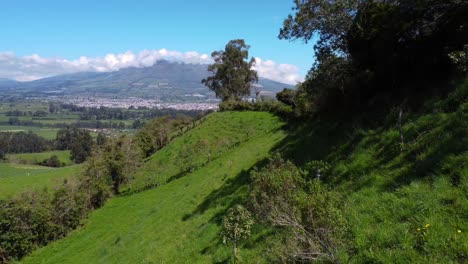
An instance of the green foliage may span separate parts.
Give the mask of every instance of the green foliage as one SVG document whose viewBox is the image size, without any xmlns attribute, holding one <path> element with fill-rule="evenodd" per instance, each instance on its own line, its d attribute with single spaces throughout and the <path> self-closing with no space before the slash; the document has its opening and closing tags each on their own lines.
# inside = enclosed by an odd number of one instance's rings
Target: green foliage
<svg viewBox="0 0 468 264">
<path fill-rule="evenodd" d="M 56 239 L 63 237 L 71 230 L 77 227 L 82 219 L 86 216 L 88 210 L 85 206 L 83 197 L 84 193 L 77 190 L 76 183 L 67 181 L 60 187 L 51 193 L 46 189 L 40 192 L 25 192 L 8 202 L 0 201 L 0 263 L 5 263 L 15 259 L 19 259 L 38 247 L 43 246 Z"/>
<path fill-rule="evenodd" d="M 141 166 L 142 162 L 142 158 L 141 151 L 132 143 L 131 139 L 122 136 L 114 141 L 107 144 L 102 153 L 96 155 L 102 156 L 106 165 L 112 181 L 113 185 L 113 190 L 115 194 L 118 194 L 120 190 L 120 186 L 128 181 L 132 174 Z"/>
<path fill-rule="evenodd" d="M 40 164 L 40 165 L 50 167 L 61 167 L 65 165 L 66 164 L 61 163 L 59 159 L 56 155 L 52 155 L 47 159 L 43 160 Z"/>
<path fill-rule="evenodd" d="M 214 61 L 207 69 L 214 75 L 202 80 L 203 85 L 204 84 L 220 98 L 224 101 L 231 100 L 239 101 L 245 96 L 250 94 L 251 83 L 258 82 L 257 72 L 251 69 L 255 63 L 255 59 L 251 57 L 250 61 L 247 61 L 249 56 L 248 53 L 250 46 L 246 45 L 244 39 L 238 39 L 234 40 L 231 40 L 226 46 L 224 51 L 214 51 L 211 55 Z"/>
<path fill-rule="evenodd" d="M 145 157 L 148 157 L 168 144 L 173 137 L 183 132 L 185 127 L 193 120 L 189 117 L 181 115 L 175 118 L 172 118 L 168 116 L 154 119 L 145 124 L 145 126 L 136 133 L 135 139 L 138 145 L 144 153 Z"/>
<path fill-rule="evenodd" d="M 408 108 L 419 109 L 424 102 L 435 95 L 446 94 L 454 88 L 450 80 L 457 76 L 466 76 L 464 55 L 468 39 L 466 14 L 468 7 L 466 1 L 453 0 L 442 3 L 436 0 L 412 1 L 369 1 L 365 0 L 345 1 L 294 1 L 296 12 L 285 20 L 279 36 L 285 39 L 302 39 L 307 41 L 318 35 L 319 39 L 315 46 L 316 60 L 295 100 L 299 109 L 297 113 L 309 115 L 315 114 L 340 116 L 358 115 L 363 112 L 376 112 L 370 119 L 376 119 L 391 108 L 404 106 Z"/>
<path fill-rule="evenodd" d="M 105 145 L 107 142 L 107 137 L 102 133 L 98 133 L 97 137 L 96 138 L 96 144 L 101 147 Z"/>
<path fill-rule="evenodd" d="M 83 167 L 82 175 L 78 178 L 65 180 L 63 184 L 51 192 L 46 191 L 25 193 L 9 202 L 4 204 L 0 203 L 0 215 L 2 219 L 0 223 L 0 260 L 4 262 L 23 257 L 37 247 L 44 246 L 50 242 L 67 235 L 72 230 L 79 226 L 81 220 L 85 218 L 90 211 L 103 205 L 112 194 L 118 194 L 120 185 L 126 182 L 131 173 L 135 172 L 142 160 L 142 156 L 137 148 L 133 145 L 131 140 L 123 136 L 107 143 L 105 147 L 96 149 L 94 154 Z M 44 162 L 48 165 L 61 164 L 57 156 L 53 156 Z"/>
<path fill-rule="evenodd" d="M 307 174 L 309 178 L 315 178 L 320 179 L 320 178 L 329 176 L 331 170 L 331 166 L 326 161 L 320 160 L 312 160 L 305 164 L 304 167 L 305 173 Z"/>
<path fill-rule="evenodd" d="M 464 46 L 463 50 L 455 51 L 449 54 L 449 57 L 452 62 L 453 63 L 457 66 L 460 71 L 466 74 L 468 74 L 468 44 L 464 45 Z"/>
<path fill-rule="evenodd" d="M 4 154 L 13 153 L 22 153 L 41 152 L 52 148 L 51 142 L 29 131 L 30 132 L 0 132 L 0 148 Z"/>
<path fill-rule="evenodd" d="M 296 90 L 285 88 L 282 91 L 276 94 L 276 99 L 281 102 L 287 105 L 291 106 L 295 106 L 295 102 Z"/>
<path fill-rule="evenodd" d="M 53 232 L 54 227 L 50 220 L 50 199 L 46 191 L 39 193 L 25 193 L 20 197 L 10 203 L 0 202 L 0 254 L 1 263 L 9 261 L 13 258 L 19 258 L 25 255 L 34 249 L 38 245 L 44 245 L 52 239 L 51 235 Z"/>
<path fill-rule="evenodd" d="M 85 165 L 81 177 L 81 182 L 88 191 L 89 195 L 89 199 L 88 204 L 93 208 L 101 207 L 108 198 L 113 194 L 120 194 L 121 185 L 127 183 L 143 162 L 143 156 L 140 149 L 134 144 L 130 137 L 122 136 L 116 139 L 111 139 L 101 148 L 96 149 Z"/>
<path fill-rule="evenodd" d="M 358 0 L 346 1 L 348 0 L 320 1 L 295 0 L 293 10 L 295 12 L 294 16 L 290 15 L 284 20 L 282 29 L 280 30 L 279 39 L 292 39 L 290 40 L 302 39 L 306 42 L 310 41 L 314 36 L 318 36 L 319 40 L 316 46 L 316 50 L 325 49 L 331 49 L 331 51 L 340 53 L 346 51 L 346 35 L 352 23 L 356 9 L 362 1 Z"/>
<path fill-rule="evenodd" d="M 223 239 L 224 244 L 231 242 L 233 243 L 233 255 L 235 261 L 238 257 L 238 245 L 241 240 L 249 238 L 251 234 L 251 228 L 254 223 L 253 219 L 249 211 L 241 205 L 235 205 L 233 208 L 229 209 L 227 213 L 223 218 L 223 226 L 221 234 Z"/>
<path fill-rule="evenodd" d="M 275 101 L 257 102 L 239 101 L 235 101 L 229 100 L 219 104 L 220 111 L 259 111 L 272 113 L 277 115 L 281 117 L 289 117 L 292 111 L 291 107 L 283 103 Z"/>
<path fill-rule="evenodd" d="M 282 252 L 277 252 L 281 258 L 285 257 L 291 261 L 338 261 L 338 248 L 345 225 L 341 211 L 345 208 L 339 206 L 341 201 L 336 194 L 331 191 L 317 180 L 306 180 L 306 175 L 292 163 L 285 161 L 279 156 L 274 156 L 266 167 L 259 171 L 254 171 L 251 176 L 253 181 L 251 199 L 256 216 L 270 225 L 286 229 L 286 246 Z"/>
<path fill-rule="evenodd" d="M 93 140 L 89 132 L 85 130 L 82 130 L 74 127 L 72 128 L 68 128 L 62 129 L 57 132 L 56 141 L 55 139 L 56 148 L 60 150 L 65 150 L 67 149 L 71 151 L 71 159 L 76 163 L 81 163 L 85 161 L 87 157 L 91 154 L 93 144 Z"/>
</svg>

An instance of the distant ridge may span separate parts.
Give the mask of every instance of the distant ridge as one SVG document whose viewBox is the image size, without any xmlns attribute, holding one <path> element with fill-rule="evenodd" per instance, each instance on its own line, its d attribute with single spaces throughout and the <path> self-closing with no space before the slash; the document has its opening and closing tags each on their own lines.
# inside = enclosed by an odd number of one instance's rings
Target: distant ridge
<svg viewBox="0 0 468 264">
<path fill-rule="evenodd" d="M 20 83 L 20 82 L 13 80 L 5 78 L 0 78 L 0 87 L 8 86 L 12 87 L 10 86 L 16 87 L 21 84 Z"/>
<path fill-rule="evenodd" d="M 52 96 L 69 97 L 88 97 L 121 98 L 135 97 L 153 99 L 158 99 L 164 102 L 189 102 L 215 100 L 214 92 L 209 91 L 200 81 L 211 74 L 206 70 L 208 65 L 200 64 L 188 64 L 171 62 L 162 60 L 150 67 L 140 68 L 131 67 L 112 72 L 84 72 L 54 76 L 29 82 L 19 82 L 0 79 L 0 89 L 4 95 L 17 96 L 26 96 L 48 97 Z M 292 88 L 294 86 L 262 78 L 260 78 L 258 86 L 262 92 L 275 94 L 285 88 Z"/>
</svg>

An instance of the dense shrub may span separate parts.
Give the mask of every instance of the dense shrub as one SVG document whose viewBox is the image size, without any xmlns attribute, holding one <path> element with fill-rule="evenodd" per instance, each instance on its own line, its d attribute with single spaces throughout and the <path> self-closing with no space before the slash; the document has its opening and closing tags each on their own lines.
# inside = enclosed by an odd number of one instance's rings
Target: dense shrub
<svg viewBox="0 0 468 264">
<path fill-rule="evenodd" d="M 71 159 L 76 163 L 80 163 L 84 162 L 91 153 L 94 142 L 89 132 L 85 130 L 80 129 L 73 127 L 67 127 L 69 128 L 62 129 L 57 132 L 55 143 L 56 148 L 60 150 L 70 150 L 71 154 Z"/>
<path fill-rule="evenodd" d="M 272 113 L 282 117 L 288 117 L 292 112 L 292 107 L 285 104 L 277 101 L 256 102 L 242 101 L 226 101 L 219 104 L 220 111 L 263 111 Z"/>
<path fill-rule="evenodd" d="M 61 167 L 65 165 L 61 162 L 60 161 L 56 155 L 52 155 L 50 158 L 46 159 L 39 163 L 39 165 L 50 167 Z"/>
<path fill-rule="evenodd" d="M 272 258 L 288 261 L 338 261 L 338 246 L 344 233 L 345 222 L 340 210 L 343 208 L 337 195 L 331 191 L 317 179 L 311 179 L 300 169 L 290 162 L 284 160 L 278 156 L 274 156 L 266 167 L 252 173 L 252 187 L 251 200 L 254 213 L 261 221 L 285 231 L 285 247 Z"/>
<path fill-rule="evenodd" d="M 141 129 L 137 133 L 135 137 L 135 141 L 142 150 L 145 156 L 148 157 L 169 143 L 172 138 L 178 134 L 182 133 L 185 127 L 192 122 L 192 118 L 182 115 L 180 115 L 175 118 L 172 118 L 168 116 L 162 117 L 157 118 L 150 121 Z"/>
<path fill-rule="evenodd" d="M 4 154 L 11 153 L 24 153 L 41 152 L 47 150 L 52 149 L 52 142 L 41 137 L 29 131 L 30 132 L 0 132 L 0 149 Z"/>
<path fill-rule="evenodd" d="M 79 181 L 73 180 L 67 180 L 60 186 L 52 191 L 46 190 L 39 192 L 25 192 L 10 201 L 0 201 L 0 263 L 8 262 L 14 259 L 18 259 L 26 255 L 38 247 L 46 245 L 50 242 L 63 237 L 70 231 L 77 227 L 82 219 L 86 217 L 91 208 L 87 207 L 86 202 L 87 193 L 80 185 Z"/>
<path fill-rule="evenodd" d="M 296 94 L 295 101 L 300 113 L 308 116 L 317 114 L 350 117 L 358 116 L 364 113 L 372 120 L 381 117 L 392 108 L 403 107 L 412 110 L 419 110 L 426 100 L 438 96 L 447 94 L 453 89 L 452 80 L 466 77 L 467 71 L 468 20 L 466 14 L 468 10 L 467 1 L 451 0 L 447 1 L 424 0 L 420 1 L 295 1 L 294 13 L 285 20 L 279 38 L 294 40 L 301 39 L 308 41 L 319 37 L 314 46 L 316 60 L 302 85 L 302 90 Z"/>
</svg>

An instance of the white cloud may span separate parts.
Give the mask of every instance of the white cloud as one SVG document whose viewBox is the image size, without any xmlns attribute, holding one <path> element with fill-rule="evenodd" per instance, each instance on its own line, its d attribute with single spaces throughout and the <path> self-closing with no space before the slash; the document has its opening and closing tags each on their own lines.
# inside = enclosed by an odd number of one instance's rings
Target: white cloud
<svg viewBox="0 0 468 264">
<path fill-rule="evenodd" d="M 88 71 L 106 72 L 115 71 L 123 68 L 132 67 L 147 67 L 151 66 L 156 62 L 163 59 L 175 62 L 179 62 L 197 64 L 207 64 L 212 63 L 210 56 L 193 51 L 187 52 L 181 52 L 164 49 L 158 50 L 144 50 L 138 53 L 134 53 L 130 51 L 119 54 L 107 54 L 106 56 L 94 58 L 82 56 L 74 60 L 70 60 L 58 58 L 44 58 L 37 54 L 26 56 L 17 56 L 11 52 L 0 52 L 0 78 L 8 78 L 20 81 L 29 81 L 66 73 L 72 73 Z M 258 72 L 259 76 L 273 80 L 290 84 L 295 84 L 303 78 L 298 74 L 299 70 L 296 66 L 288 64 L 279 64 L 273 61 L 256 58 L 256 63 L 255 68 Z"/>
<path fill-rule="evenodd" d="M 256 60 L 255 69 L 260 77 L 266 78 L 272 80 L 294 85 L 304 80 L 299 74 L 299 69 L 297 66 L 289 64 L 279 64 L 271 60 L 263 60 L 257 57 L 254 59 Z"/>
</svg>

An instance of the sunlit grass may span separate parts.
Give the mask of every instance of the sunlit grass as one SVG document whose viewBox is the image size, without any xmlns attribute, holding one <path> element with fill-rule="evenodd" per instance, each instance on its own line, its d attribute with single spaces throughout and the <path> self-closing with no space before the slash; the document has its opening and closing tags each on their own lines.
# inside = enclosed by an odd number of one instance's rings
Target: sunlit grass
<svg viewBox="0 0 468 264">
<path fill-rule="evenodd" d="M 270 155 L 270 151 L 284 138 L 285 134 L 280 128 L 284 124 L 275 117 L 266 113 L 216 113 L 198 127 L 173 142 L 162 151 L 151 158 L 138 176 L 148 179 L 154 177 L 152 171 L 157 171 L 157 179 L 169 179 L 181 172 L 177 160 L 172 160 L 172 155 L 188 145 L 196 143 L 202 138 L 208 138 L 210 149 L 218 151 L 214 158 L 182 176 L 154 189 L 111 199 L 104 207 L 95 211 L 86 222 L 85 226 L 64 239 L 53 243 L 35 252 L 22 262 L 27 263 L 214 263 L 227 261 L 231 255 L 231 248 L 220 241 L 218 234 L 220 230 L 221 218 L 225 211 L 233 205 L 245 200 L 248 192 L 248 170 Z M 264 238 L 262 232 L 258 232 L 252 238 L 253 242 L 240 248 L 240 254 L 245 259 L 260 263 L 266 262 L 261 253 L 264 248 Z M 255 133 L 251 132 L 249 137 L 244 133 L 247 128 L 255 129 Z M 234 144 L 221 144 L 223 138 Z M 157 165 L 162 165 L 165 169 L 158 169 Z M 134 184 L 131 188 L 135 189 L 139 186 Z"/>
<path fill-rule="evenodd" d="M 52 187 L 56 184 L 60 184 L 63 179 L 70 177 L 74 177 L 78 173 L 80 166 L 78 165 L 69 166 L 61 168 L 51 168 L 40 166 L 5 163 L 0 163 L 0 199 L 6 199 L 24 191 L 41 189 L 45 187 Z"/>
</svg>

